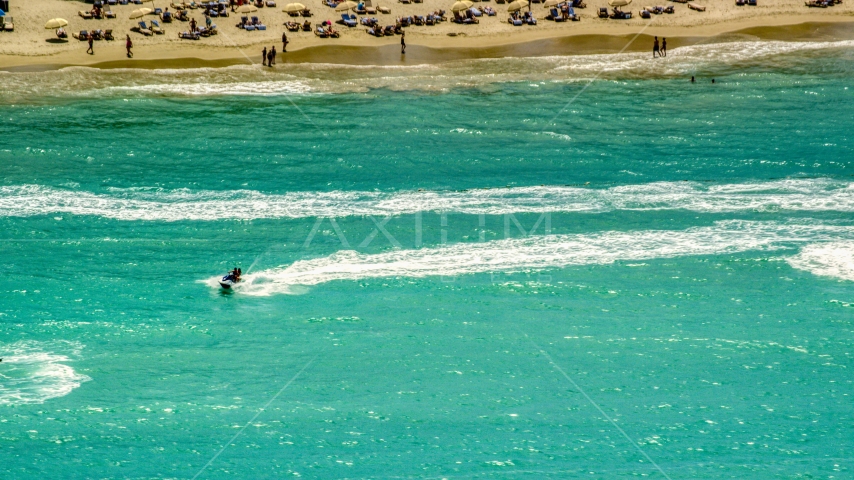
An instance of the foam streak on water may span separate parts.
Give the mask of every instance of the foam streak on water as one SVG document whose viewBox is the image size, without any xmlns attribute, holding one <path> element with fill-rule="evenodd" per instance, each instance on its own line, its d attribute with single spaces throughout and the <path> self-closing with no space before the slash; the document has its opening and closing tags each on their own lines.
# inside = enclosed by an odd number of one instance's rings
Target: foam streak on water
<svg viewBox="0 0 854 480">
<path fill-rule="evenodd" d="M 752 251 L 771 251 L 802 243 L 850 239 L 854 233 L 851 227 L 763 222 L 725 221 L 710 227 L 698 227 L 680 231 L 661 231 L 655 230 L 620 232 L 616 231 L 589 234 L 551 235 L 476 243 L 457 244 L 417 250 L 395 250 L 378 254 L 363 254 L 353 251 L 342 251 L 326 257 L 300 261 L 293 264 L 248 275 L 238 291 L 252 295 L 267 295 L 293 292 L 292 287 L 298 285 L 313 285 L 339 280 L 355 281 L 372 278 L 401 277 L 453 276 L 487 272 L 514 272 L 582 265 L 608 264 L 618 261 L 633 261 L 686 256 L 724 254 Z M 207 283 L 216 287 L 216 279 L 209 279 Z"/>
<path fill-rule="evenodd" d="M 127 221 L 172 221 L 191 220 L 202 221 L 274 218 L 338 217 L 374 215 L 399 215 L 430 211 L 495 215 L 532 212 L 576 212 L 597 213 L 618 210 L 684 210 L 708 213 L 748 211 L 854 211 L 854 187 L 850 182 L 816 179 L 716 185 L 687 182 L 664 182 L 599 189 L 558 186 L 527 187 L 457 191 L 422 191 L 376 192 L 359 191 L 297 192 L 275 195 L 243 190 L 219 192 L 207 191 L 140 189 L 114 189 L 111 194 L 104 195 L 32 185 L 0 187 L 0 217 L 21 217 L 56 214 L 88 215 Z"/>
<path fill-rule="evenodd" d="M 0 356 L 3 360 L 0 364 L 0 405 L 12 405 L 42 403 L 50 399 L 65 396 L 84 382 L 90 380 L 88 376 L 77 373 L 71 366 L 65 365 L 78 355 L 83 346 L 72 342 L 48 342 L 20 341 L 6 345 L 0 345 Z M 60 351 L 68 353 L 56 353 Z"/>
</svg>

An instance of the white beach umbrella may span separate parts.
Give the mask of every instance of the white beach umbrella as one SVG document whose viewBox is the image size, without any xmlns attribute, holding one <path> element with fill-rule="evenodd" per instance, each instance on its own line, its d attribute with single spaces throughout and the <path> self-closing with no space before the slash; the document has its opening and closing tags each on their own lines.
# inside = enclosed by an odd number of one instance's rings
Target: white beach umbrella
<svg viewBox="0 0 854 480">
<path fill-rule="evenodd" d="M 300 12 L 306 9 L 305 5 L 301 3 L 292 3 L 287 5 L 286 5 L 283 10 L 285 12 L 291 13 Z"/>
<path fill-rule="evenodd" d="M 473 6 L 473 2 L 466 0 L 463 0 L 455 2 L 451 8 L 451 12 L 459 12 L 467 10 Z"/>
<path fill-rule="evenodd" d="M 508 5 L 508 12 L 513 12 L 518 11 L 528 6 L 528 2 L 523 0 L 516 0 L 514 1 Z"/>
<path fill-rule="evenodd" d="M 68 21 L 64 19 L 60 18 L 55 18 L 48 21 L 45 25 L 45 29 L 56 29 L 64 27 L 68 25 Z"/>
<path fill-rule="evenodd" d="M 347 0 L 341 3 L 336 6 L 335 11 L 340 12 L 346 11 L 357 7 L 358 5 L 356 2 Z"/>
<path fill-rule="evenodd" d="M 613 7 L 621 7 L 626 6 L 632 3 L 632 0 L 609 0 L 609 5 Z"/>
<path fill-rule="evenodd" d="M 248 4 L 244 4 L 235 10 L 237 14 L 238 13 L 252 13 L 257 11 L 258 9 L 254 5 Z"/>
<path fill-rule="evenodd" d="M 142 17 L 151 13 L 152 11 L 151 9 L 147 8 L 142 8 L 134 10 L 129 17 L 130 19 L 134 19 Z"/>
</svg>

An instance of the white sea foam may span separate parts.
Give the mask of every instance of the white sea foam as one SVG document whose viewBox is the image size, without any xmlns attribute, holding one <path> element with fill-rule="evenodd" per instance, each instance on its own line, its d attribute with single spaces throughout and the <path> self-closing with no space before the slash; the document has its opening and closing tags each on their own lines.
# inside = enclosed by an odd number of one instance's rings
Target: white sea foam
<svg viewBox="0 0 854 480">
<path fill-rule="evenodd" d="M 761 71 L 795 65 L 790 61 L 809 57 L 820 51 L 852 49 L 853 41 L 814 42 L 738 41 L 681 47 L 670 50 L 667 58 L 651 63 L 647 53 L 630 53 L 460 60 L 438 64 L 402 66 L 307 64 L 289 64 L 287 69 L 277 70 L 263 69 L 259 66 L 240 65 L 226 68 L 166 69 L 155 70 L 133 69 L 104 70 L 82 67 L 74 67 L 48 72 L 3 73 L 4 94 L 0 101 L 16 103 L 28 98 L 83 96 L 84 97 L 169 95 L 288 95 L 293 94 L 363 92 L 380 88 L 396 90 L 444 91 L 455 88 L 475 88 L 486 85 L 509 82 L 576 82 L 596 78 L 607 80 L 683 77 L 697 72 L 712 71 L 721 77 L 730 73 L 745 73 L 755 66 Z"/>
<path fill-rule="evenodd" d="M 33 185 L 9 186 L 0 187 L 0 217 L 21 217 L 62 214 L 87 215 L 130 221 L 203 221 L 245 219 L 405 215 L 420 212 L 443 212 L 495 215 L 514 213 L 559 212 L 584 212 L 595 213 L 619 210 L 685 210 L 708 213 L 751 211 L 825 211 L 854 212 L 854 183 L 825 179 L 807 179 L 720 185 L 686 182 L 666 182 L 620 186 L 604 189 L 560 186 L 544 186 L 454 191 L 403 191 L 395 192 L 361 191 L 297 192 L 276 195 L 247 190 L 219 191 L 166 190 L 141 188 L 127 189 L 112 189 L 106 194 Z"/>
<path fill-rule="evenodd" d="M 798 255 L 787 258 L 787 262 L 794 268 L 807 271 L 815 275 L 831 277 L 843 280 L 854 281 L 854 242 L 832 242 L 832 243 L 808 245 L 802 249 Z"/>
<path fill-rule="evenodd" d="M 72 361 L 71 357 L 79 355 L 83 345 L 71 342 L 48 342 L 20 341 L 12 344 L 0 344 L 0 356 L 3 360 L 0 364 L 0 405 L 12 405 L 42 403 L 50 399 L 64 396 L 91 378 L 77 373 L 67 363 Z"/>
<path fill-rule="evenodd" d="M 578 265 L 608 264 L 618 261 L 636 261 L 672 257 L 723 254 L 751 251 L 770 251 L 808 242 L 820 242 L 854 238 L 854 227 L 813 224 L 787 224 L 768 222 L 724 221 L 708 227 L 698 227 L 680 231 L 647 230 L 641 231 L 613 231 L 590 234 L 552 235 L 507 239 L 481 243 L 466 243 L 414 250 L 399 249 L 377 254 L 363 254 L 353 251 L 341 251 L 327 257 L 298 261 L 293 264 L 246 275 L 245 280 L 236 290 L 240 293 L 263 296 L 280 293 L 295 293 L 294 286 L 313 285 L 339 280 L 355 281 L 373 278 L 402 277 L 453 276 L 487 272 L 515 272 L 556 268 Z M 217 287 L 215 278 L 205 282 Z"/>
</svg>

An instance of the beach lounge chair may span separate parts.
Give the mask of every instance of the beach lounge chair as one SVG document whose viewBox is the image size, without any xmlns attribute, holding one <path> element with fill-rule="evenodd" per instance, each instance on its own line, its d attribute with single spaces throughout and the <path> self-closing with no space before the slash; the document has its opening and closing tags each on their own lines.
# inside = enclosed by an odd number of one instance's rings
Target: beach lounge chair
<svg viewBox="0 0 854 480">
<path fill-rule="evenodd" d="M 671 5 L 667 6 L 662 11 L 667 14 L 672 14 L 675 12 L 675 8 Z"/>
<path fill-rule="evenodd" d="M 703 6 L 693 3 L 688 3 L 687 5 L 689 9 L 691 9 L 700 12 L 705 12 L 706 8 L 707 7 Z"/>
<path fill-rule="evenodd" d="M 107 29 L 106 31 L 105 29 L 103 36 L 104 40 L 110 41 L 114 41 L 115 39 L 113 35 L 113 30 L 111 29 Z"/>
<path fill-rule="evenodd" d="M 744 0 L 736 0 L 736 6 L 742 6 L 746 5 L 746 1 Z"/>
<path fill-rule="evenodd" d="M 146 36 L 150 36 L 155 34 L 154 33 L 151 29 L 150 30 L 144 21 L 140 21 L 142 22 L 139 22 L 137 27 L 132 28 L 131 30 L 142 34 Z"/>
<path fill-rule="evenodd" d="M 266 6 L 270 8 L 273 8 L 277 6 L 276 2 L 273 0 L 267 0 L 266 2 Z"/>
<path fill-rule="evenodd" d="M 365 30 L 370 35 L 377 37 L 383 37 L 384 35 L 381 27 L 377 26 L 373 26 Z"/>
<path fill-rule="evenodd" d="M 355 16 L 351 17 L 350 15 L 345 13 L 341 15 L 342 18 L 341 23 L 349 27 L 356 27 L 358 24 Z"/>
<path fill-rule="evenodd" d="M 117 0 L 108 0 L 107 3 L 107 4 L 113 6 L 118 4 Z"/>
<path fill-rule="evenodd" d="M 302 30 L 307 32 L 310 31 L 311 31 L 311 22 L 307 21 L 305 21 L 302 25 Z"/>
<path fill-rule="evenodd" d="M 312 12 L 310 11 L 311 10 L 307 8 L 298 13 L 303 17 L 310 17 L 312 16 Z"/>
<path fill-rule="evenodd" d="M 296 32 L 300 30 L 300 24 L 295 22 L 289 21 L 285 23 L 286 29 L 291 32 Z"/>
<path fill-rule="evenodd" d="M 172 12 L 165 11 L 161 16 L 161 20 L 165 23 L 170 23 L 172 22 L 174 17 L 173 18 Z"/>
<path fill-rule="evenodd" d="M 179 32 L 177 36 L 181 39 L 200 40 L 200 35 L 194 32 Z"/>
<path fill-rule="evenodd" d="M 614 8 L 612 13 L 610 17 L 612 19 L 618 19 L 627 20 L 632 18 L 632 16 L 631 12 L 624 12 L 618 9 Z"/>
<path fill-rule="evenodd" d="M 117 18 L 117 17 L 116 13 L 111 10 L 107 10 L 103 12 L 104 17 L 109 19 L 112 18 Z"/>
<path fill-rule="evenodd" d="M 406 4 L 411 4 L 411 0 L 398 0 L 399 3 Z"/>
<path fill-rule="evenodd" d="M 390 7 L 380 6 L 378 5 L 376 8 L 379 13 L 386 14 L 391 14 L 391 10 Z"/>
<path fill-rule="evenodd" d="M 517 16 L 510 16 L 512 17 L 508 18 L 508 23 L 515 26 L 520 26 L 524 25 L 522 19 Z"/>
<path fill-rule="evenodd" d="M 757 0 L 747 0 L 747 5 L 750 6 L 757 6 Z"/>
<path fill-rule="evenodd" d="M 609 17 L 608 13 L 608 9 L 605 7 L 600 7 L 598 13 L 598 17 L 601 18 L 607 18 Z"/>
<path fill-rule="evenodd" d="M 118 0 L 118 4 L 121 5 L 127 5 L 129 4 L 129 0 Z"/>
<path fill-rule="evenodd" d="M 495 16 L 497 15 L 497 11 L 494 8 L 490 7 L 483 7 L 483 13 L 487 15 L 488 16 Z"/>
<path fill-rule="evenodd" d="M 652 18 L 651 17 L 651 12 L 645 9 L 639 12 L 640 17 L 646 19 Z"/>
<path fill-rule="evenodd" d="M 372 0 L 364 0 L 364 2 L 360 2 L 364 5 L 365 12 L 361 13 L 357 10 L 356 12 L 362 14 L 376 15 L 378 11 L 377 10 L 372 4 Z"/>
<path fill-rule="evenodd" d="M 94 40 L 98 41 L 103 40 L 103 31 L 99 29 L 90 32 Z"/>
<path fill-rule="evenodd" d="M 82 30 L 78 33 L 72 33 L 73 38 L 77 39 L 81 41 L 86 41 L 88 38 L 88 31 L 84 30 Z"/>
<path fill-rule="evenodd" d="M 151 20 L 151 24 L 150 29 L 156 34 L 163 34 L 164 32 L 158 20 Z"/>
<path fill-rule="evenodd" d="M 565 19 L 560 13 L 557 8 L 552 8 L 551 10 L 550 8 L 550 12 L 546 17 L 546 19 L 555 21 L 556 22 L 562 22 L 566 21 L 566 17 Z"/>
<path fill-rule="evenodd" d="M 91 19 L 93 18 L 93 14 L 89 11 L 85 11 L 81 10 L 82 11 L 78 11 L 78 15 L 84 19 Z"/>
</svg>

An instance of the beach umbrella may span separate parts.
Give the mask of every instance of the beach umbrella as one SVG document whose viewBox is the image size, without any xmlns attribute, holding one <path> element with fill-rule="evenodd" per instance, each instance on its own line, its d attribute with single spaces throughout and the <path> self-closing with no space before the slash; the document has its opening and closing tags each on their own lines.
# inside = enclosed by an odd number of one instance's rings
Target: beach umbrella
<svg viewBox="0 0 854 480">
<path fill-rule="evenodd" d="M 356 2 L 347 0 L 341 3 L 336 6 L 335 11 L 340 12 L 346 11 L 357 7 L 358 5 Z"/>
<path fill-rule="evenodd" d="M 1 8 L 0 10 L 0 16 L 5 16 L 5 10 L 4 12 Z"/>
<path fill-rule="evenodd" d="M 528 2 L 523 0 L 516 0 L 514 1 L 508 5 L 508 12 L 511 12 L 518 11 L 528 6 Z"/>
<path fill-rule="evenodd" d="M 560 4 L 565 2 L 565 0 L 547 0 L 543 3 L 544 8 L 549 8 L 554 7 Z"/>
<path fill-rule="evenodd" d="M 466 0 L 463 0 L 455 2 L 451 8 L 451 12 L 461 12 L 467 10 L 473 6 L 473 2 Z"/>
<path fill-rule="evenodd" d="M 134 19 L 142 17 L 151 13 L 152 11 L 151 9 L 147 8 L 139 8 L 141 9 L 134 10 L 130 15 L 129 19 Z"/>
<path fill-rule="evenodd" d="M 626 6 L 632 3 L 632 0 L 609 0 L 609 5 L 613 7 L 621 7 Z"/>
<path fill-rule="evenodd" d="M 48 21 L 45 25 L 45 29 L 56 29 L 61 28 L 68 25 L 68 21 L 64 19 L 60 18 L 55 18 Z"/>
<path fill-rule="evenodd" d="M 250 4 L 244 4 L 235 10 L 237 14 L 238 13 L 249 13 L 256 12 L 258 9 L 254 5 Z"/>
<path fill-rule="evenodd" d="M 300 3 L 293 3 L 286 5 L 283 10 L 285 12 L 291 13 L 300 12 L 306 9 L 305 5 L 304 5 Z"/>
</svg>

